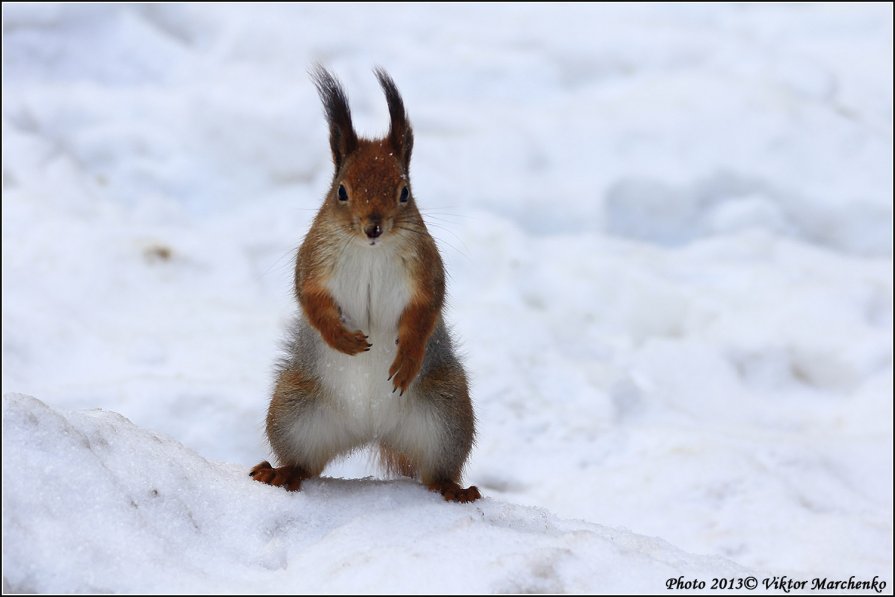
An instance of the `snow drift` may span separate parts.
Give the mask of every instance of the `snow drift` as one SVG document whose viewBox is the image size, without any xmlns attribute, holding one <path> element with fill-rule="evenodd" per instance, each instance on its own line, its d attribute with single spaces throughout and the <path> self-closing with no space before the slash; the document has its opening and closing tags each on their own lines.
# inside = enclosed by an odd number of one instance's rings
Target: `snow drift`
<svg viewBox="0 0 895 597">
<path fill-rule="evenodd" d="M 11 394 L 3 397 L 3 466 L 4 592 L 276 592 L 483 593 L 497 592 L 651 592 L 663 590 L 666 579 L 680 575 L 741 576 L 747 571 L 723 558 L 694 556 L 661 540 L 591 523 L 559 519 L 546 511 L 488 499 L 469 505 L 450 504 L 413 482 L 323 479 L 306 482 L 302 492 L 292 493 L 251 481 L 242 467 L 209 462 L 177 442 L 137 427 L 119 414 L 103 411 L 59 412 L 30 396 Z"/>
</svg>

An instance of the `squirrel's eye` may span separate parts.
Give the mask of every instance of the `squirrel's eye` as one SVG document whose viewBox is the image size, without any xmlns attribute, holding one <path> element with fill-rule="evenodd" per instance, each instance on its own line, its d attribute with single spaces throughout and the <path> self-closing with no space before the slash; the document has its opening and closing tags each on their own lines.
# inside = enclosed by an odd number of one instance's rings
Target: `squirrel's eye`
<svg viewBox="0 0 895 597">
<path fill-rule="evenodd" d="M 409 191 L 407 187 L 405 186 L 402 190 L 400 196 L 400 202 L 403 203 L 407 203 L 409 199 Z"/>
<path fill-rule="evenodd" d="M 339 200 L 344 202 L 348 200 L 348 195 L 346 190 L 343 185 L 339 185 L 338 192 L 338 198 Z"/>
</svg>

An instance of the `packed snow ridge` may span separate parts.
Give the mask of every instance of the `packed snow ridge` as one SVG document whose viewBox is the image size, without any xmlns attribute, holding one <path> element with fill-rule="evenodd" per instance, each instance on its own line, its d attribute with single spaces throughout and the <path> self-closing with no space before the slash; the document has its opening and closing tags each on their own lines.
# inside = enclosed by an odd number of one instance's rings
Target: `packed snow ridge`
<svg viewBox="0 0 895 597">
<path fill-rule="evenodd" d="M 3 396 L 3 466 L 4 592 L 149 592 L 168 591 L 355 592 L 573 592 L 656 591 L 676 575 L 742 575 L 744 570 L 726 559 L 688 554 L 661 540 L 591 523 L 559 519 L 545 510 L 486 499 L 467 505 L 450 504 L 411 481 L 320 479 L 306 482 L 302 492 L 292 493 L 251 481 L 244 467 L 209 462 L 177 442 L 138 427 L 119 414 L 99 410 L 62 413 L 27 395 L 11 394 Z"/>
</svg>

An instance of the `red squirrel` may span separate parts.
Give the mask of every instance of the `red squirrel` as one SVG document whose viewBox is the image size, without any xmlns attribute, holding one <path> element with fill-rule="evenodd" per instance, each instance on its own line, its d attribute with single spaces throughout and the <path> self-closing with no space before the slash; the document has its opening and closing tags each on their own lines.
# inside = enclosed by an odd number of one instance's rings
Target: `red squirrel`
<svg viewBox="0 0 895 597">
<path fill-rule="evenodd" d="M 255 466 L 249 475 L 257 481 L 298 491 L 304 479 L 318 476 L 332 459 L 369 444 L 378 446 L 381 461 L 389 471 L 415 478 L 450 501 L 469 502 L 481 498 L 478 488 L 461 486 L 461 473 L 474 441 L 475 421 L 467 379 L 442 314 L 445 296 L 445 274 L 442 259 L 419 211 L 408 176 L 414 136 L 401 96 L 392 78 L 380 68 L 374 71 L 386 97 L 391 123 L 384 139 L 359 138 L 353 127 L 348 100 L 341 83 L 320 65 L 312 73 L 327 119 L 335 174 L 324 201 L 299 249 L 295 269 L 295 294 L 301 311 L 287 338 L 287 353 L 279 363 L 266 423 L 267 437 L 280 466 L 273 468 L 267 460 Z"/>
</svg>

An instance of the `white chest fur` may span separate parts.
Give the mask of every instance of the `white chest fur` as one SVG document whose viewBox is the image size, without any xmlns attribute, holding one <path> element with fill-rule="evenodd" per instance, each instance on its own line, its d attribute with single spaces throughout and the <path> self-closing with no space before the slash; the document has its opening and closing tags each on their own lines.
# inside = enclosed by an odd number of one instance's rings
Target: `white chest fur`
<svg viewBox="0 0 895 597">
<path fill-rule="evenodd" d="M 388 372 L 397 352 L 396 342 L 399 319 L 411 296 L 409 272 L 399 252 L 400 246 L 384 244 L 377 246 L 351 245 L 344 251 L 327 286 L 342 311 L 343 325 L 350 331 L 360 330 L 367 334 L 372 347 L 370 351 L 350 357 L 325 345 L 323 359 L 319 373 L 330 393 L 340 405 L 343 415 L 352 420 L 351 426 L 358 439 L 374 437 L 386 432 L 395 418 L 394 408 L 399 408 L 398 394 L 393 394 Z"/>
<path fill-rule="evenodd" d="M 398 253 L 398 244 L 371 246 L 352 244 L 342 254 L 328 283 L 328 288 L 342 310 L 343 319 L 349 329 L 363 329 L 367 334 L 396 333 L 399 318 L 410 297 L 409 273 L 404 261 Z"/>
</svg>

